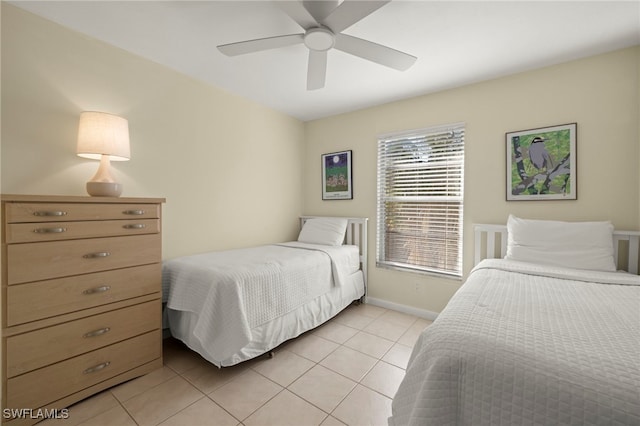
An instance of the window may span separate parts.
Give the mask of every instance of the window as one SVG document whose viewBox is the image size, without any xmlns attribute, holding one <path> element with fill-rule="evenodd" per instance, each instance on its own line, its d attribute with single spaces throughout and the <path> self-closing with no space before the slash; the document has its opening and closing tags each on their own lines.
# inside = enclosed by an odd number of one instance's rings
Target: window
<svg viewBox="0 0 640 426">
<path fill-rule="evenodd" d="M 378 154 L 377 217 L 378 221 L 377 244 L 377 265 L 438 274 L 453 277 L 462 277 L 462 238 L 464 147 L 464 124 L 456 124 L 399 134 L 385 135 L 378 140 Z"/>
</svg>

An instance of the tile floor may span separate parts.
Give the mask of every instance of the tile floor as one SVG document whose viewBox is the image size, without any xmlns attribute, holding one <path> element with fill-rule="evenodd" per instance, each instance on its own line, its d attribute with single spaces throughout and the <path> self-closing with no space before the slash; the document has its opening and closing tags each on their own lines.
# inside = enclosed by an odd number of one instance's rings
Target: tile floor
<svg viewBox="0 0 640 426">
<path fill-rule="evenodd" d="M 273 359 L 263 356 L 232 367 L 218 369 L 174 339 L 164 340 L 164 367 L 147 375 L 112 388 L 70 407 L 69 419 L 64 420 L 64 426 L 82 425 L 89 426 L 161 425 L 191 426 L 220 425 L 224 426 L 285 425 L 386 425 L 391 409 L 391 401 L 404 374 L 411 349 L 421 331 L 431 323 L 424 319 L 371 305 L 352 305 L 327 323 L 277 348 Z M 48 425 L 57 421 L 49 420 L 39 424 Z"/>
</svg>

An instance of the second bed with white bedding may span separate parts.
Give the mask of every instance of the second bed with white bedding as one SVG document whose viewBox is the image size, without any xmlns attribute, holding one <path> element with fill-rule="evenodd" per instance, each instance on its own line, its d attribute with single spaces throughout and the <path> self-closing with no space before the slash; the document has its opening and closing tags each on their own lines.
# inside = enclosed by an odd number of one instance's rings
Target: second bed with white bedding
<svg viewBox="0 0 640 426">
<path fill-rule="evenodd" d="M 414 347 L 404 378 L 393 400 L 390 425 L 480 425 L 640 425 L 640 278 L 637 274 L 640 246 L 640 231 L 615 231 L 609 221 L 575 222 L 525 219 L 510 215 L 506 225 L 476 225 L 476 265 L 465 282 L 431 326 L 424 330 Z M 505 259 L 494 259 L 498 250 Z M 629 272 L 617 272 L 618 268 Z"/>
<path fill-rule="evenodd" d="M 390 425 L 450 425 L 601 424 L 640 425 L 640 276 L 618 272 L 583 271 L 504 260 L 493 259 L 483 261 L 474 268 L 467 281 L 432 325 L 420 337 L 415 346 L 404 381 L 393 401 L 393 414 Z"/>
</svg>

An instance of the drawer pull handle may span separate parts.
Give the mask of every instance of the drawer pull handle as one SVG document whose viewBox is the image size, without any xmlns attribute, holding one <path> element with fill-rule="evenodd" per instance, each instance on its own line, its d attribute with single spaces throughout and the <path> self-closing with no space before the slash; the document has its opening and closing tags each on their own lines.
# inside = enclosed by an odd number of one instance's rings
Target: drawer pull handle
<svg viewBox="0 0 640 426">
<path fill-rule="evenodd" d="M 83 338 L 87 338 L 99 336 L 104 334 L 110 331 L 110 328 L 108 327 L 104 327 L 106 328 L 103 328 L 86 333 L 83 336 Z"/>
<path fill-rule="evenodd" d="M 96 252 L 94 253 L 85 254 L 83 257 L 83 258 L 90 259 L 103 258 L 107 257 L 111 255 L 109 252 Z"/>
<path fill-rule="evenodd" d="M 123 214 L 128 215 L 144 215 L 145 213 L 145 211 L 143 210 L 127 210 L 123 211 Z"/>
<path fill-rule="evenodd" d="M 141 229 L 145 228 L 146 225 L 144 224 L 126 224 L 128 225 L 124 225 L 123 228 L 128 229 Z"/>
<path fill-rule="evenodd" d="M 106 285 L 104 286 L 102 286 L 89 289 L 83 291 L 83 294 L 88 295 L 93 294 L 106 292 L 106 291 L 110 290 L 111 287 Z"/>
<path fill-rule="evenodd" d="M 35 233 L 49 234 L 52 233 L 62 233 L 67 231 L 67 229 L 63 227 L 57 227 L 53 228 L 37 228 L 32 231 Z"/>
<path fill-rule="evenodd" d="M 110 362 L 108 361 L 89 368 L 83 371 L 83 374 L 88 374 L 96 372 L 101 370 L 105 368 L 110 365 Z"/>
<path fill-rule="evenodd" d="M 54 217 L 67 215 L 67 211 L 37 211 L 32 214 L 35 216 L 50 216 L 48 217 L 54 216 Z"/>
</svg>

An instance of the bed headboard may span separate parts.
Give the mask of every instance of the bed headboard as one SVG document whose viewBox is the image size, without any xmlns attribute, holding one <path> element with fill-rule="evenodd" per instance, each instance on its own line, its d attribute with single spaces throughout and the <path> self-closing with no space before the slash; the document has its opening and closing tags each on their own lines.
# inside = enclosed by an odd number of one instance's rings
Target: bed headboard
<svg viewBox="0 0 640 426">
<path fill-rule="evenodd" d="M 507 229 L 506 225 L 483 224 L 476 224 L 474 227 L 474 265 L 478 264 L 482 259 L 499 257 L 502 258 L 506 255 L 507 245 Z M 614 260 L 619 269 L 625 270 L 636 275 L 639 271 L 640 231 L 614 231 Z"/>
<path fill-rule="evenodd" d="M 342 217 L 343 219 L 347 219 L 348 223 L 345 236 L 344 244 L 354 245 L 359 248 L 360 258 L 360 262 L 366 289 L 367 277 L 367 228 L 368 218 L 350 217 Z M 300 218 L 301 224 L 300 222 L 301 229 L 307 219 L 322 217 L 320 216 L 302 216 Z"/>
</svg>

